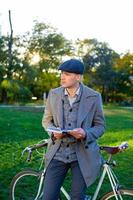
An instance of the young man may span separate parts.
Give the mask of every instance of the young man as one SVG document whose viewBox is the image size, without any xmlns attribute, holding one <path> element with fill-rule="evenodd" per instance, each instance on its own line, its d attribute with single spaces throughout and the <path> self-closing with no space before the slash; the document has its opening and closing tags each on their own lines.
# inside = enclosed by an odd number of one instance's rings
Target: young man
<svg viewBox="0 0 133 200">
<path fill-rule="evenodd" d="M 101 97 L 99 93 L 86 86 L 82 83 L 82 77 L 84 70 L 84 64 L 80 61 L 76 59 L 70 59 L 61 64 L 58 69 L 61 70 L 61 87 L 57 88 L 51 90 L 48 97 L 42 124 L 45 129 L 50 128 L 57 128 L 69 130 L 71 131 L 66 134 L 63 134 L 59 132 L 49 132 L 50 137 L 51 137 L 47 154 L 46 155 L 46 167 L 47 167 L 45 179 L 44 190 L 44 200 L 58 200 L 60 188 L 62 185 L 65 177 L 67 173 L 68 169 L 71 169 L 72 176 L 71 195 L 71 200 L 84 200 L 84 196 L 86 188 L 93 183 L 97 176 L 99 172 L 102 160 L 96 140 L 103 134 L 105 128 Z M 52 138 L 55 138 L 53 143 Z"/>
</svg>

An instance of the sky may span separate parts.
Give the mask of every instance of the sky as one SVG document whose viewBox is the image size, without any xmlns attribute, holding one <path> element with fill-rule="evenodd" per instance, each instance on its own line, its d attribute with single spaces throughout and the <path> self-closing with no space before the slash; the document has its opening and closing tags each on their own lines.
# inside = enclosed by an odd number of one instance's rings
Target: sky
<svg viewBox="0 0 133 200">
<path fill-rule="evenodd" d="M 96 38 L 100 42 L 107 42 L 112 49 L 119 53 L 125 53 L 129 50 L 133 54 L 133 0 L 3 0 L 0 4 L 0 27 L 2 34 L 6 34 L 10 32 L 9 22 L 8 17 L 8 10 L 11 10 L 12 21 L 13 27 L 14 35 L 21 35 L 28 31 L 31 31 L 33 24 L 33 20 L 37 19 L 40 22 L 48 23 L 54 27 L 58 29 L 58 32 L 62 33 L 66 38 L 72 40 L 89 38 Z"/>
</svg>

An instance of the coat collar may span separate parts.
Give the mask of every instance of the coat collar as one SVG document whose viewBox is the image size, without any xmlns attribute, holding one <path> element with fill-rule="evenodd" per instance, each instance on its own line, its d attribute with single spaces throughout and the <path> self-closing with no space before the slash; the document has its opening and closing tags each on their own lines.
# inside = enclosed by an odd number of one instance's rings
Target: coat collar
<svg viewBox="0 0 133 200">
<path fill-rule="evenodd" d="M 97 96 L 98 92 L 97 92 L 90 88 L 81 83 L 82 92 L 83 92 L 82 96 L 84 96 L 84 98 L 90 97 L 93 96 Z M 53 92 L 57 95 L 59 95 L 59 99 L 60 97 L 63 98 L 64 92 L 64 88 L 63 87 L 60 87 L 53 89 Z"/>
</svg>

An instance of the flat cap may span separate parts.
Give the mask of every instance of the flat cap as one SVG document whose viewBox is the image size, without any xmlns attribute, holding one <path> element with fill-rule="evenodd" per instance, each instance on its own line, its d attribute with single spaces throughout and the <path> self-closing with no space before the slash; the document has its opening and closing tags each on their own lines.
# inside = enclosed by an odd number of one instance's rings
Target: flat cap
<svg viewBox="0 0 133 200">
<path fill-rule="evenodd" d="M 59 66 L 58 70 L 64 71 L 72 73 L 81 74 L 83 74 L 84 70 L 84 66 L 83 62 L 79 61 L 81 60 L 75 59 L 71 59 L 69 60 L 68 60 L 64 62 Z"/>
</svg>

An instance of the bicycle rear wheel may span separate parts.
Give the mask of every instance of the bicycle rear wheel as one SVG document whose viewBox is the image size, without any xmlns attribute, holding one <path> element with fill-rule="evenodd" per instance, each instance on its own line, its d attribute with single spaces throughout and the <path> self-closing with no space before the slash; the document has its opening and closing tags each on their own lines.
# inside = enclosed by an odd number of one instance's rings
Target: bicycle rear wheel
<svg viewBox="0 0 133 200">
<path fill-rule="evenodd" d="M 24 170 L 26 171 L 19 172 L 13 179 L 11 183 L 10 192 L 10 199 L 13 200 L 41 200 L 41 197 L 37 198 L 37 194 L 40 182 L 41 175 L 42 174 L 38 172 L 33 170 Z"/>
<path fill-rule="evenodd" d="M 119 191 L 122 198 L 122 200 L 133 200 L 133 190 L 124 189 L 120 189 Z M 107 193 L 99 200 L 116 200 L 116 196 L 115 198 L 113 191 L 108 193 Z M 118 199 L 121 199 L 119 196 L 118 194 Z"/>
</svg>

